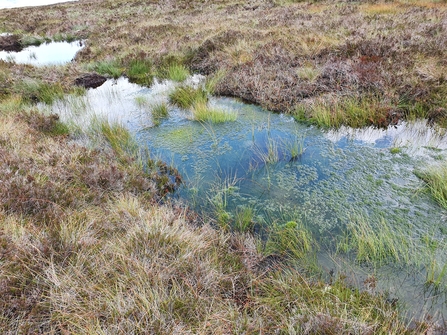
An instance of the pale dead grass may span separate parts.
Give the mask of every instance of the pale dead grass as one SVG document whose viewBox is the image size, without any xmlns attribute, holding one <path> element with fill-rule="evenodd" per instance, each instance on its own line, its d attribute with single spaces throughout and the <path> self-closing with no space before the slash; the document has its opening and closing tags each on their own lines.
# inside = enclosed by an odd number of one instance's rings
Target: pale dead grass
<svg viewBox="0 0 447 335">
<path fill-rule="evenodd" d="M 66 333 L 87 334 L 123 334 L 142 333 L 165 334 L 251 334 L 283 332 L 330 333 L 343 328 L 355 333 L 407 331 L 405 325 L 399 318 L 396 310 L 381 297 L 358 292 L 340 281 L 330 287 L 322 281 L 307 278 L 292 267 L 284 272 L 277 262 L 275 271 L 268 264 L 268 260 L 260 252 L 261 242 L 252 235 L 232 233 L 214 229 L 208 224 L 199 221 L 196 215 L 185 208 L 169 202 L 160 205 L 154 188 L 140 189 L 125 181 L 135 179 L 140 184 L 144 180 L 130 159 L 122 165 L 123 156 L 114 156 L 107 148 L 88 149 L 69 143 L 69 137 L 48 135 L 35 129 L 30 121 L 19 117 L 20 113 L 0 116 L 0 197 L 0 332 L 4 334 Z M 22 204 L 8 203 L 12 191 L 21 198 Z M 75 173 L 94 165 L 93 173 Z M 120 174 L 112 173 L 109 181 L 110 166 L 116 166 Z M 340 300 L 334 306 L 333 296 Z M 28 198 L 30 190 L 35 199 Z"/>
<path fill-rule="evenodd" d="M 376 3 L 374 4 L 367 4 L 362 7 L 362 11 L 369 15 L 391 15 L 400 13 L 406 9 L 402 7 L 401 7 L 399 3 Z"/>
<path fill-rule="evenodd" d="M 390 1 L 382 2 L 320 1 L 316 3 L 285 1 L 254 0 L 246 3 L 226 0 L 209 2 L 187 1 L 152 3 L 141 1 L 129 2 L 118 0 L 103 2 L 82 1 L 75 4 L 66 3 L 54 6 L 48 11 L 23 9 L 2 11 L 0 18 L 8 31 L 23 30 L 25 34 L 50 36 L 56 34 L 64 34 L 87 39 L 87 46 L 77 57 L 78 61 L 100 61 L 111 57 L 126 65 L 132 59 L 153 61 L 156 66 L 165 66 L 167 58 L 185 64 L 194 71 L 209 75 L 221 69 L 226 71 L 222 86 L 218 87 L 215 93 L 240 97 L 275 111 L 289 112 L 303 99 L 316 99 L 327 94 L 359 96 L 374 94 L 392 97 L 395 101 L 408 100 L 413 104 L 419 99 L 427 101 L 425 114 L 429 115 L 439 108 L 430 91 L 438 89 L 439 84 L 423 79 L 418 68 L 419 58 L 436 59 L 440 62 L 447 57 L 445 36 L 446 6 L 443 1 Z M 309 63 L 323 72 L 317 77 L 304 75 L 298 71 Z M 52 79 L 67 83 L 67 74 L 59 73 Z M 33 70 L 22 71 L 23 75 L 40 76 Z M 67 68 L 74 68 L 72 75 L 81 70 L 74 65 Z M 441 108 L 446 108 L 444 101 Z"/>
</svg>

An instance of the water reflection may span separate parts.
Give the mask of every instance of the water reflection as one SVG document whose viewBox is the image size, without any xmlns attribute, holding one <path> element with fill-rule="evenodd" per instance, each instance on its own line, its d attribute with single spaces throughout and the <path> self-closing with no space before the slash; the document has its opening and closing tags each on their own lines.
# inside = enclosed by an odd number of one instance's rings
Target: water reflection
<svg viewBox="0 0 447 335">
<path fill-rule="evenodd" d="M 0 51 L 0 59 L 9 62 L 14 62 L 22 64 L 28 64 L 37 66 L 56 65 L 61 65 L 70 62 L 75 56 L 77 52 L 83 48 L 83 42 L 78 41 L 74 42 L 54 42 L 42 44 L 38 46 L 30 46 L 18 52 Z"/>
<path fill-rule="evenodd" d="M 0 5 L 0 9 L 11 8 L 25 7 L 32 6 L 39 6 L 48 5 L 65 2 L 70 2 L 77 1 L 79 0 L 1 0 Z"/>
<path fill-rule="evenodd" d="M 363 288 L 365 280 L 373 274 L 377 280 L 375 292 L 387 292 L 391 299 L 398 298 L 412 316 L 437 313 L 440 318 L 447 316 L 445 293 L 426 291 L 427 266 L 433 262 L 446 264 L 447 234 L 445 227 L 445 212 L 425 193 L 420 191 L 423 184 L 414 174 L 414 170 L 447 160 L 446 136 L 442 131 L 427 127 L 423 122 L 407 123 L 384 130 L 369 128 L 358 130 L 345 128 L 335 131 L 325 131 L 297 123 L 289 116 L 268 113 L 258 107 L 227 98 L 212 98 L 211 103 L 218 107 L 238 114 L 237 121 L 214 125 L 191 120 L 190 112 L 170 105 L 169 116 L 155 126 L 151 116 L 151 105 L 168 101 L 168 95 L 176 85 L 169 82 L 157 82 L 149 89 L 130 83 L 125 79 L 107 82 L 97 89 L 88 91 L 84 98 L 68 97 L 54 105 L 51 110 L 60 114 L 63 120 L 81 124 L 89 124 L 89 118 L 100 116 L 124 124 L 134 133 L 142 148 L 148 148 L 152 154 L 175 166 L 185 178 L 186 187 L 178 194 L 197 210 L 212 213 L 220 196 L 225 196 L 225 209 L 231 217 L 242 206 L 253 208 L 256 222 L 267 225 L 272 222 L 300 221 L 310 230 L 321 246 L 319 258 L 321 267 L 349 275 L 357 286 Z M 336 253 L 335 243 L 345 237 L 347 226 L 354 215 L 362 216 L 371 226 L 383 221 L 396 235 L 401 234 L 410 245 L 407 263 L 389 264 L 375 267 L 355 261 L 355 254 Z M 299 155 L 291 154 L 297 143 Z M 436 244 L 436 250 L 427 248 Z"/>
</svg>

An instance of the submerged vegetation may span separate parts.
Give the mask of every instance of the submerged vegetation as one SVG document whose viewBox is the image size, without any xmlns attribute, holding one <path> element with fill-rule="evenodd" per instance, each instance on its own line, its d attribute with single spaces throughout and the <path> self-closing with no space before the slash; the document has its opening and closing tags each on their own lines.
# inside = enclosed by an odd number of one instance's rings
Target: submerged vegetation
<svg viewBox="0 0 447 335">
<path fill-rule="evenodd" d="M 84 131 L 60 121 L 58 115 L 38 112 L 34 103 L 51 104 L 68 93 L 85 94 L 85 90 L 74 87 L 75 78 L 89 70 L 117 79 L 125 74 L 132 82 L 150 87 L 155 77 L 179 82 L 166 103 L 154 104 L 135 97 L 136 106 L 147 109 L 155 126 L 168 116 L 171 104 L 190 111 L 194 120 L 216 123 L 236 120 L 237 113 L 215 109 L 209 101 L 210 93 L 234 96 L 269 109 L 289 113 L 297 119 L 328 128 L 344 125 L 385 127 L 402 119 L 426 118 L 430 123 L 447 124 L 446 6 L 444 1 L 331 2 L 327 1 L 174 1 L 161 2 L 108 0 L 58 4 L 50 7 L 0 10 L 1 32 L 20 32 L 22 45 L 37 44 L 47 40 L 86 40 L 86 46 L 76 57 L 77 62 L 63 66 L 39 68 L 0 61 L 0 332 L 7 334 L 59 333 L 252 334 L 403 334 L 442 333 L 446 328 L 431 321 L 410 322 L 398 304 L 388 299 L 386 294 L 354 286 L 343 273 L 327 278 L 315 269 L 317 242 L 301 220 L 275 220 L 271 229 L 256 235 L 259 224 L 254 207 L 238 207 L 234 215 L 228 208 L 228 196 L 237 190 L 235 179 L 229 181 L 208 198 L 214 211 L 202 218 L 169 195 L 183 183 L 176 168 L 150 158 L 150 153 L 140 151 L 131 134 L 121 125 L 97 119 Z M 414 235 L 419 244 L 381 219 L 373 224 L 361 216 L 348 221 L 344 238 L 336 242 L 338 252 L 352 255 L 357 261 L 374 264 L 409 263 L 424 268 L 427 286 L 447 287 L 447 266 L 439 259 L 445 255 L 444 241 L 433 234 Z M 255 152 L 265 165 L 298 159 L 304 152 L 303 140 L 298 136 L 283 143 L 270 138 Z M 441 206 L 447 208 L 447 175 L 444 166 L 419 174 Z M 207 82 L 194 87 L 184 82 L 192 72 L 207 75 Z M 195 134 L 192 130 L 175 133 L 183 141 L 193 141 Z M 430 253 L 417 257 L 421 242 Z"/>
<path fill-rule="evenodd" d="M 425 181 L 428 189 L 434 198 L 443 208 L 447 209 L 447 165 L 443 164 L 435 167 L 425 171 L 418 171 L 417 173 L 418 177 Z"/>
<path fill-rule="evenodd" d="M 209 107 L 206 103 L 202 102 L 196 102 L 192 107 L 192 115 L 194 120 L 199 121 L 209 121 L 212 123 L 221 123 L 231 121 L 235 121 L 237 117 L 236 112 L 232 112 L 219 109 L 215 107 Z"/>
<path fill-rule="evenodd" d="M 241 210 L 236 219 L 242 233 L 230 232 L 212 228 L 187 209 L 173 203 L 159 204 L 164 194 L 160 181 L 170 182 L 169 167 L 155 162 L 144 164 L 143 156 L 135 153 L 132 140 L 122 127 L 99 121 L 92 125 L 103 137 L 104 143 L 94 139 L 95 147 L 89 148 L 70 142 L 65 133 L 60 135 L 58 121 L 52 116 L 24 113 L 25 117 L 17 118 L 23 105 L 16 104 L 17 111 L 1 114 L 1 183 L 0 187 L 1 245 L 0 329 L 5 333 L 63 332 L 92 333 L 115 331 L 126 333 L 146 331 L 160 334 L 226 332 L 246 333 L 303 331 L 308 328 L 317 333 L 348 329 L 355 332 L 394 333 L 417 333 L 430 328 L 425 324 L 411 330 L 399 319 L 396 307 L 377 296 L 351 288 L 340 278 L 330 286 L 317 279 L 307 279 L 293 267 L 284 270 L 285 261 L 308 257 L 314 248 L 310 234 L 295 222 L 289 222 L 273 230 L 264 247 L 264 255 L 258 251 L 258 243 L 253 235 L 247 234 L 253 221 L 250 209 Z M 2 111 L 10 109 L 8 101 L 0 105 Z"/>
</svg>

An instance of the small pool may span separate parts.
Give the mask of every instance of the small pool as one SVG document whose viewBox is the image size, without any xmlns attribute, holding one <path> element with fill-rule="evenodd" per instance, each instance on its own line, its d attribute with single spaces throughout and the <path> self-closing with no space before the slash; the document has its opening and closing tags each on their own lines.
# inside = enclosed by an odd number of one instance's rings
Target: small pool
<svg viewBox="0 0 447 335">
<path fill-rule="evenodd" d="M 233 218 L 245 208 L 250 208 L 255 221 L 263 226 L 292 220 L 303 223 L 318 243 L 318 262 L 323 271 L 346 275 L 353 284 L 363 289 L 371 278 L 378 279 L 374 290 L 389 297 L 390 301 L 398 300 L 410 319 L 428 314 L 440 319 L 447 317 L 447 282 L 444 278 L 438 288 L 427 284 L 430 274 L 436 272 L 437 279 L 447 268 L 447 212 L 438 206 L 423 189 L 423 182 L 415 175 L 415 171 L 447 162 L 447 134 L 445 130 L 428 127 L 423 121 L 402 124 L 385 130 L 370 128 L 357 129 L 345 128 L 327 131 L 295 122 L 290 116 L 275 114 L 230 98 L 211 98 L 210 104 L 224 110 L 237 113 L 237 121 L 220 124 L 200 123 L 191 119 L 190 112 L 168 104 L 169 115 L 156 125 L 151 115 L 152 106 L 168 102 L 168 95 L 176 86 L 169 82 L 157 82 L 150 88 L 140 87 L 122 78 L 116 81 L 110 80 L 97 89 L 88 91 L 84 97 L 68 96 L 47 109 L 60 115 L 63 121 L 87 127 L 90 119 L 96 117 L 123 124 L 132 132 L 143 150 L 149 150 L 153 156 L 171 164 L 180 171 L 186 185 L 175 194 L 197 211 L 216 217 L 222 210 Z M 354 237 L 362 226 L 370 234 L 387 236 L 399 252 L 396 260 L 380 263 L 357 260 L 360 248 L 356 249 Z M 200 85 L 200 78 L 192 77 L 189 85 Z"/>
<path fill-rule="evenodd" d="M 54 4 L 58 3 L 67 2 L 78 1 L 76 0 L 25 0 L 2 0 L 0 3 L 0 9 L 11 8 L 25 7 L 32 6 L 41 6 Z"/>
<path fill-rule="evenodd" d="M 42 44 L 38 46 L 29 46 L 18 52 L 6 51 L 0 51 L 0 60 L 3 60 L 7 62 L 13 62 L 23 64 L 28 64 L 36 66 L 59 65 L 65 64 L 73 60 L 77 52 L 83 48 L 84 44 L 82 41 L 77 41 L 73 42 L 54 42 Z"/>
</svg>

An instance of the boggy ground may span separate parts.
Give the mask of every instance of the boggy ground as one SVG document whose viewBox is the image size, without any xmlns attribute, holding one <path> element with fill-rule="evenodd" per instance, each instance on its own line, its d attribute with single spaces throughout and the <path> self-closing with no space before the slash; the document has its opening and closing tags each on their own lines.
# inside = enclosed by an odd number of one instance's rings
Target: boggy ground
<svg viewBox="0 0 447 335">
<path fill-rule="evenodd" d="M 82 1 L 38 8 L 0 10 L 1 30 L 18 34 L 22 45 L 45 39 L 87 39 L 87 46 L 77 58 L 78 62 L 59 67 L 41 68 L 0 62 L 0 331 L 5 334 L 115 333 L 194 334 L 414 334 L 444 332 L 428 320 L 407 320 L 396 304 L 370 289 L 375 280 L 371 277 L 363 290 L 356 289 L 342 278 L 325 279 L 291 266 L 301 259 L 290 259 L 290 249 L 302 257 L 312 259 L 314 249 L 296 228 L 278 233 L 265 245 L 250 234 L 215 229 L 182 206 L 166 201 L 165 194 L 175 188 L 176 172 L 161 164 L 152 164 L 135 154 L 132 142 L 122 129 L 104 124 L 97 126 L 94 146 L 84 146 L 77 131 L 59 122 L 56 115 L 43 116 L 34 110 L 33 102 L 50 102 L 68 92 L 82 95 L 83 89 L 73 87 L 76 78 L 102 64 L 114 65 L 115 74 L 129 74 L 131 65 L 138 61 L 151 71 L 171 63 L 184 63 L 193 71 L 210 74 L 224 69 L 225 76 L 216 89 L 218 93 L 237 96 L 272 109 L 297 113 L 297 117 L 316 119 L 314 113 L 324 108 L 338 117 L 337 108 L 354 103 L 371 108 L 366 123 L 384 125 L 402 116 L 423 116 L 442 123 L 445 110 L 446 27 L 445 4 L 432 2 L 328 2 L 300 3 L 272 1 L 237 1 Z"/>
<path fill-rule="evenodd" d="M 176 187 L 167 175 L 175 175 L 175 171 L 162 164 L 152 164 L 135 153 L 133 143 L 124 129 L 104 123 L 96 126 L 89 146 L 83 136 L 60 123 L 56 115 L 41 115 L 32 106 L 16 96 L 1 100 L 0 109 L 0 333 L 5 334 L 292 334 L 433 334 L 444 331 L 438 325 L 424 320 L 412 323 L 385 294 L 374 293 L 374 278 L 369 278 L 360 291 L 341 276 L 324 279 L 299 265 L 315 257 L 312 239 L 293 222 L 287 224 L 263 243 L 250 233 L 231 232 L 213 227 L 179 204 L 166 201 L 165 193 Z"/>
<path fill-rule="evenodd" d="M 281 0 L 221 1 L 164 1 L 82 0 L 76 3 L 68 3 L 37 9 L 33 8 L 3 10 L 0 14 L 2 30 L 25 35 L 27 41 L 34 37 L 87 39 L 87 46 L 76 59 L 81 62 L 116 60 L 123 73 L 131 60 L 151 61 L 157 66 L 176 61 L 186 64 L 194 71 L 208 74 L 224 69 L 225 75 L 217 90 L 218 94 L 234 96 L 259 104 L 271 110 L 296 113 L 297 118 L 309 119 L 324 126 L 336 126 L 343 123 L 359 126 L 370 124 L 385 126 L 404 117 L 423 117 L 446 125 L 447 111 L 447 87 L 445 75 L 447 71 L 447 5 L 443 0 L 423 1 L 412 0 L 390 1 L 323 1 L 305 2 Z M 356 104 L 369 111 L 364 115 L 357 108 L 345 108 Z M 340 114 L 341 109 L 350 110 Z"/>
</svg>

